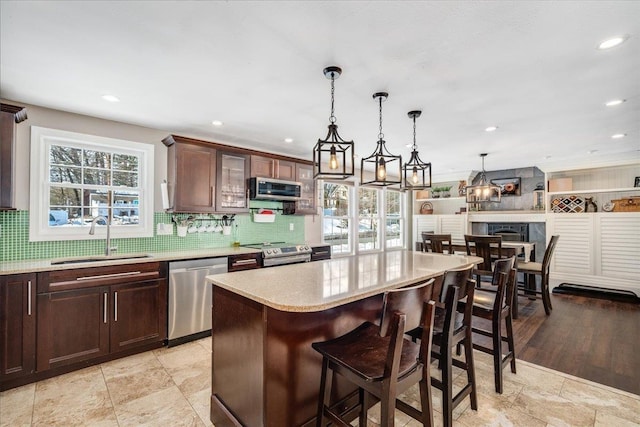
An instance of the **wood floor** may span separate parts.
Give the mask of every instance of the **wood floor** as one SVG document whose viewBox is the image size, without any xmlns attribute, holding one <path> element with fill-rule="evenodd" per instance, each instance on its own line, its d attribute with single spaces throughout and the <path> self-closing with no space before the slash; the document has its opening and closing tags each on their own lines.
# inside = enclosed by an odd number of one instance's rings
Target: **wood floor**
<svg viewBox="0 0 640 427">
<path fill-rule="evenodd" d="M 541 300 L 532 301 L 525 297 L 519 297 L 519 318 L 514 321 L 514 331 L 516 346 L 516 357 L 529 362 L 640 395 L 640 304 L 599 299 L 580 296 L 551 294 L 553 310 L 550 316 L 545 315 Z"/>
</svg>

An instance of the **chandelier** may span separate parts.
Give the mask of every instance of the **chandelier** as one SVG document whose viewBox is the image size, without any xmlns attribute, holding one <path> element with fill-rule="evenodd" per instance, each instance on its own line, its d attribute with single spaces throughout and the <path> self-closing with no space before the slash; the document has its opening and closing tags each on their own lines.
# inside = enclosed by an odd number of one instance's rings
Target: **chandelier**
<svg viewBox="0 0 640 427">
<path fill-rule="evenodd" d="M 482 159 L 482 169 L 479 182 L 475 185 L 470 185 L 465 187 L 466 197 L 466 203 L 473 203 L 500 202 L 501 198 L 501 187 L 487 181 L 485 173 L 484 160 L 488 153 L 481 153 L 480 156 Z"/>
<path fill-rule="evenodd" d="M 387 99 L 389 93 L 383 92 L 373 94 L 373 98 L 378 100 L 379 104 L 379 132 L 377 144 L 375 151 L 368 157 L 361 159 L 361 185 L 380 186 L 385 186 L 401 184 L 401 175 L 402 161 L 401 156 L 397 156 L 393 155 L 386 149 L 385 144 L 384 135 L 382 131 L 382 102 Z M 373 163 L 375 172 L 372 180 L 366 181 L 364 177 L 365 171 L 365 166 Z"/>
<path fill-rule="evenodd" d="M 319 138 L 313 150 L 314 174 L 314 178 L 321 178 L 344 179 L 354 175 L 354 145 L 353 141 L 346 141 L 342 139 L 338 133 L 334 111 L 334 81 L 342 74 L 342 69 L 336 66 L 328 66 L 323 71 L 325 77 L 331 80 L 331 114 L 329 118 L 328 133 L 324 140 Z"/>
<path fill-rule="evenodd" d="M 407 190 L 412 189 L 416 189 L 417 190 L 429 188 L 431 187 L 431 163 L 426 163 L 420 159 L 417 149 L 416 138 L 416 118 L 421 116 L 421 110 L 416 110 L 408 112 L 408 116 L 413 119 L 413 141 L 411 157 L 408 162 L 403 165 L 403 178 L 402 187 Z"/>
</svg>

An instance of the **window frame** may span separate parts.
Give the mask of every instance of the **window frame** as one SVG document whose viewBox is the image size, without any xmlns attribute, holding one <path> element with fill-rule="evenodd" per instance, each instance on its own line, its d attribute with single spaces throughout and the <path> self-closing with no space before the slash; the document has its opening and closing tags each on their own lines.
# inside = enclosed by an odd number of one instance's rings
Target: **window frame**
<svg viewBox="0 0 640 427">
<path fill-rule="evenodd" d="M 139 223 L 134 225 L 122 225 L 112 224 L 110 232 L 113 238 L 153 237 L 154 191 L 154 144 L 149 144 L 35 126 L 31 126 L 30 192 L 29 241 L 101 240 L 105 238 L 106 231 L 100 231 L 104 226 L 99 226 L 95 235 L 88 235 L 89 223 L 74 227 L 49 227 L 48 215 L 44 215 L 50 208 L 50 194 L 51 184 L 49 180 L 50 160 L 50 146 L 56 145 L 130 155 L 138 157 L 139 202 L 138 209 Z M 115 198 L 111 197 L 111 208 L 115 207 Z"/>
<path fill-rule="evenodd" d="M 347 256 L 362 253 L 373 253 L 407 249 L 407 227 L 409 222 L 407 216 L 407 193 L 399 190 L 366 186 L 361 186 L 351 181 L 343 181 L 319 180 L 322 198 L 321 199 L 322 208 L 320 225 L 321 229 L 321 239 L 325 243 L 333 246 L 331 241 L 324 241 L 324 222 L 325 218 L 339 218 L 325 215 L 324 208 L 324 187 L 325 183 L 344 185 L 348 188 L 348 201 L 349 205 L 347 218 L 350 224 L 348 232 L 349 238 L 349 251 L 341 252 L 332 252 L 333 257 Z M 359 234 L 360 213 L 359 204 L 360 203 L 359 192 L 360 188 L 374 190 L 378 191 L 377 206 L 378 232 L 377 230 L 378 247 L 374 249 L 360 249 Z M 397 192 L 400 197 L 400 222 L 401 226 L 400 233 L 401 244 L 397 246 L 389 246 L 387 240 L 386 222 L 388 218 L 387 207 L 387 196 L 390 191 Z"/>
</svg>

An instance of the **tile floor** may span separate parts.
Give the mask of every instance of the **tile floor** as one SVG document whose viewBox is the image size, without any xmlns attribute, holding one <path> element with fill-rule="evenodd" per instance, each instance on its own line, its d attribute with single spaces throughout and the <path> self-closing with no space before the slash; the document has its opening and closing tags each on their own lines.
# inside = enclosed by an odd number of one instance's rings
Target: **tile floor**
<svg viewBox="0 0 640 427">
<path fill-rule="evenodd" d="M 209 419 L 210 369 L 210 337 L 172 348 L 164 348 L 117 360 L 0 393 L 0 426 L 6 426 L 195 426 L 212 425 Z M 494 393 L 492 361 L 488 355 L 475 352 L 479 400 L 479 411 L 470 410 L 468 399 L 454 411 L 455 426 L 640 426 L 640 396 L 614 389 L 521 361 L 517 363 L 518 374 L 511 374 L 507 369 L 503 395 Z M 440 392 L 434 389 L 435 425 L 442 425 Z M 421 424 L 398 411 L 396 426 L 416 427 Z M 377 426 L 377 411 L 374 407 L 370 412 L 370 426 Z M 417 403 L 417 391 L 412 389 L 407 394 L 406 398 Z"/>
</svg>

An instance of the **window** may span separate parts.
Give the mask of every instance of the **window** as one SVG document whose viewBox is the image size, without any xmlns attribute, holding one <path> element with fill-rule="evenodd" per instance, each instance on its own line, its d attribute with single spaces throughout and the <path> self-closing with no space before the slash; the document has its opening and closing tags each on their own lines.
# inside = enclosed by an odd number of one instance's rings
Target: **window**
<svg viewBox="0 0 640 427">
<path fill-rule="evenodd" d="M 350 210 L 353 187 L 343 184 L 325 182 L 323 185 L 323 240 L 332 245 L 332 254 L 348 254 L 353 253 L 352 233 L 350 231 L 351 214 Z"/>
<path fill-rule="evenodd" d="M 359 251 L 367 251 L 378 250 L 380 247 L 380 241 L 379 230 L 380 218 L 379 199 L 382 195 L 382 191 L 377 189 L 360 187 L 358 190 L 359 201 L 358 208 L 358 247 Z"/>
<path fill-rule="evenodd" d="M 111 232 L 114 237 L 153 237 L 153 164 L 154 146 L 152 145 L 38 127 L 31 127 L 30 241 L 104 238 L 104 233 L 96 232 L 96 236 L 90 236 L 87 231 L 93 219 L 100 216 L 96 224 L 105 228 L 107 219 L 111 216 Z"/>
<path fill-rule="evenodd" d="M 404 233 L 405 215 L 405 202 L 406 198 L 404 194 L 399 191 L 387 189 L 386 192 L 386 207 L 385 211 L 386 215 L 385 240 L 385 248 L 403 248 L 405 245 Z"/>
<path fill-rule="evenodd" d="M 391 248 L 401 249 L 405 247 L 405 230 L 406 198 L 405 194 L 397 190 L 381 189 L 365 187 L 357 188 L 343 183 L 323 182 L 323 240 L 332 245 L 332 254 L 352 254 L 356 252 L 378 251 Z"/>
</svg>

